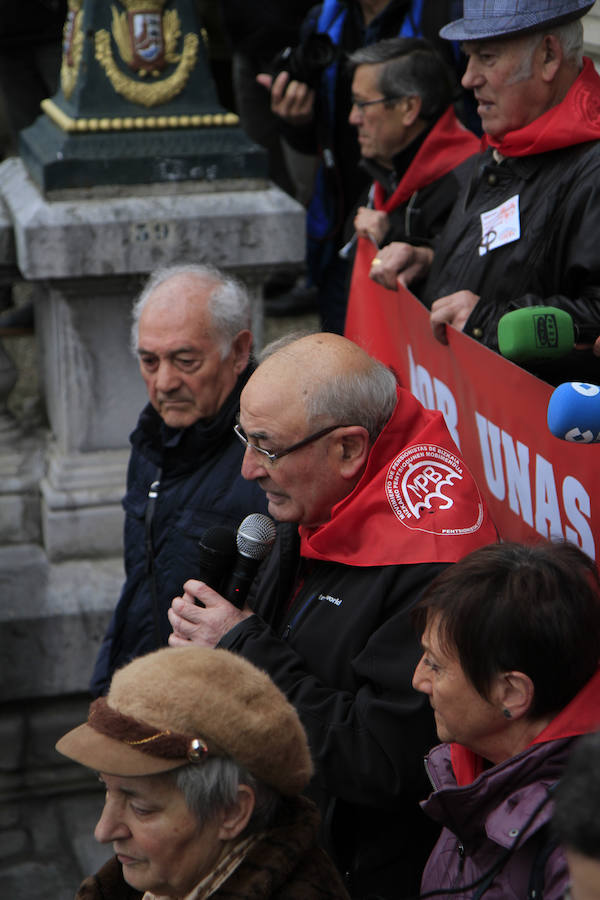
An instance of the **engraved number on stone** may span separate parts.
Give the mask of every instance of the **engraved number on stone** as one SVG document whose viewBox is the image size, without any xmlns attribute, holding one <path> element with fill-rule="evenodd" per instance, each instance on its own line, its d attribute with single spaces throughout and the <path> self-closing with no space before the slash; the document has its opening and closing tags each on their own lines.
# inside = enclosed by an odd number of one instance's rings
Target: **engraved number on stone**
<svg viewBox="0 0 600 900">
<path fill-rule="evenodd" d="M 146 222 L 144 223 L 136 223 L 134 227 L 134 240 L 139 243 L 150 242 L 159 242 L 167 239 L 169 235 L 169 224 L 161 222 Z"/>
</svg>

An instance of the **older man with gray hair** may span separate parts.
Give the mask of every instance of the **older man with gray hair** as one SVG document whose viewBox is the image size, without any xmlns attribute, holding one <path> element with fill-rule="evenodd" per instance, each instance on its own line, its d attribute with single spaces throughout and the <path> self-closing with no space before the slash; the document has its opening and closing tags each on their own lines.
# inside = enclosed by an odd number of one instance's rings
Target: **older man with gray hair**
<svg viewBox="0 0 600 900">
<path fill-rule="evenodd" d="M 496 350 L 499 317 L 513 309 L 536 306 L 556 306 L 570 313 L 576 325 L 600 328 L 600 264 L 596 236 L 600 228 L 600 79 L 591 60 L 583 57 L 582 17 L 593 5 L 593 0 L 465 0 L 463 17 L 441 28 L 442 37 L 461 41 L 469 59 L 462 86 L 474 91 L 484 131 L 485 150 L 465 164 L 466 183 L 434 250 L 395 243 L 379 252 L 371 276 L 388 287 L 407 284 L 429 273 L 421 299 L 431 310 L 431 321 L 436 335 L 443 341 L 449 324 Z M 590 349 L 578 349 L 562 360 L 546 363 L 533 361 L 530 368 L 548 381 L 597 380 L 597 362 Z"/>
<path fill-rule="evenodd" d="M 270 514 L 277 520 L 277 539 L 253 585 L 246 605 L 241 610 L 199 580 L 186 581 L 184 595 L 174 599 L 169 616 L 173 629 L 171 645 L 221 646 L 239 654 L 267 672 L 296 708 L 307 732 L 317 771 L 309 790 L 322 812 L 322 841 L 345 877 L 352 898 L 413 898 L 433 835 L 416 802 L 425 788 L 422 755 L 434 740 L 430 706 L 416 695 L 410 684 L 418 648 L 410 612 L 424 588 L 440 570 L 476 546 L 494 541 L 497 534 L 477 487 L 451 439 L 441 413 L 428 411 L 408 392 L 397 386 L 393 373 L 352 342 L 334 333 L 307 335 L 277 348 L 261 362 L 242 391 L 237 435 L 246 449 L 241 474 L 265 490 Z"/>
<path fill-rule="evenodd" d="M 166 644 L 170 630 L 166 614 L 173 596 L 181 592 L 184 581 L 199 570 L 199 542 L 207 528 L 218 525 L 236 528 L 247 514 L 265 511 L 264 495 L 260 488 L 243 480 L 240 473 L 243 450 L 232 431 L 239 404 L 240 393 L 252 370 L 249 296 L 242 284 L 209 266 L 189 265 L 160 269 L 151 276 L 133 307 L 132 348 L 137 357 L 150 400 L 130 438 L 132 449 L 123 504 L 126 512 L 124 536 L 126 579 L 96 663 L 91 686 L 94 696 L 106 692 L 113 671 L 137 656 Z"/>
</svg>

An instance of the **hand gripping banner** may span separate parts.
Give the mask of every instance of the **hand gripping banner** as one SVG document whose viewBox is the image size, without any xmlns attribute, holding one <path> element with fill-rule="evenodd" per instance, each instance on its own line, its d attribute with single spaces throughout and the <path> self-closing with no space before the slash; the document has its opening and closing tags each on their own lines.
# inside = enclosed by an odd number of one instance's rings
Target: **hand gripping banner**
<svg viewBox="0 0 600 900">
<path fill-rule="evenodd" d="M 375 250 L 369 242 L 359 239 L 352 280 L 345 334 L 393 370 L 400 384 L 411 391 L 427 408 L 442 410 L 451 433 L 487 501 L 491 513 L 503 540 L 531 541 L 540 536 L 573 541 L 594 559 L 600 552 L 600 445 L 570 443 L 555 438 L 548 429 L 546 417 L 552 387 L 453 328 L 447 328 L 448 346 L 440 344 L 432 335 L 428 310 L 407 290 L 389 291 L 367 277 Z"/>
</svg>

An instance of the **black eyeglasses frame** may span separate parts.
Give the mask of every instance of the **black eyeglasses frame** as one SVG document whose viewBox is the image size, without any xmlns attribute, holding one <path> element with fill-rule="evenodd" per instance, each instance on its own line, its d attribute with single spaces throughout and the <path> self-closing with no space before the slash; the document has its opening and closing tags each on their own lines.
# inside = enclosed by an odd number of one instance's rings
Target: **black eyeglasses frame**
<svg viewBox="0 0 600 900">
<path fill-rule="evenodd" d="M 268 458 L 270 462 L 274 462 L 279 459 L 311 443 L 332 432 L 338 428 L 349 427 L 343 424 L 337 424 L 329 426 L 314 433 L 288 447 L 278 451 L 269 451 L 257 445 L 249 440 L 238 421 L 233 427 L 234 432 L 245 447 L 253 449 L 258 453 Z"/>
</svg>

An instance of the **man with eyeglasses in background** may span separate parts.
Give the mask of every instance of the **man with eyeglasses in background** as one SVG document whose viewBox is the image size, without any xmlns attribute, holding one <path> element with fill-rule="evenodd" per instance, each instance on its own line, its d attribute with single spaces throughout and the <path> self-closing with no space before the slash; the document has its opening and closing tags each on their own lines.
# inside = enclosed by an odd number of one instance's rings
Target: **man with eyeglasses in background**
<svg viewBox="0 0 600 900">
<path fill-rule="evenodd" d="M 233 650 L 267 671 L 296 707 L 307 732 L 317 771 L 308 792 L 321 808 L 323 843 L 345 877 L 352 897 L 406 898 L 415 895 L 424 861 L 435 837 L 417 805 L 427 790 L 422 768 L 422 755 L 435 740 L 431 710 L 411 687 L 412 670 L 420 655 L 409 613 L 425 587 L 440 570 L 474 548 L 497 539 L 478 488 L 461 460 L 440 413 L 426 410 L 410 393 L 398 387 L 392 372 L 347 339 L 329 332 L 275 344 L 250 378 L 240 397 L 240 418 L 235 432 L 246 447 L 241 474 L 265 490 L 269 513 L 279 522 L 276 544 L 252 586 L 247 605 L 241 611 L 200 581 L 186 581 L 184 595 L 174 599 L 169 614 L 172 646 L 194 643 Z"/>
<path fill-rule="evenodd" d="M 360 49 L 350 55 L 348 63 L 352 68 L 352 104 L 349 121 L 356 129 L 361 155 L 359 167 L 373 178 L 372 184 L 360 199 L 352 227 L 353 235 L 341 252 L 352 258 L 356 236 L 368 238 L 379 248 L 395 240 L 428 245 L 441 230 L 458 194 L 459 183 L 453 169 L 479 150 L 480 140 L 458 120 L 452 103 L 456 88 L 454 73 L 429 42 L 416 38 L 390 38 Z"/>
<path fill-rule="evenodd" d="M 256 79 L 269 91 L 272 112 L 279 117 L 282 133 L 288 143 L 301 154 L 318 154 L 319 165 L 307 212 L 307 269 L 310 286 L 317 289 L 317 301 L 323 330 L 343 333 L 349 263 L 337 254 L 344 242 L 343 231 L 346 222 L 368 180 L 357 168 L 360 154 L 353 128 L 349 123 L 351 74 L 345 64 L 347 55 L 362 47 L 396 36 L 425 37 L 437 46 L 450 65 L 462 72 L 462 60 L 457 49 L 439 38 L 439 28 L 452 19 L 460 6 L 459 0 L 324 0 L 309 11 L 300 30 L 300 46 L 305 47 L 314 36 L 332 41 L 332 57 L 314 77 L 293 67 L 259 74 Z M 295 300 L 299 305 L 307 288 L 296 289 L 285 297 L 287 307 Z M 280 296 L 273 307 L 285 299 Z"/>
</svg>

